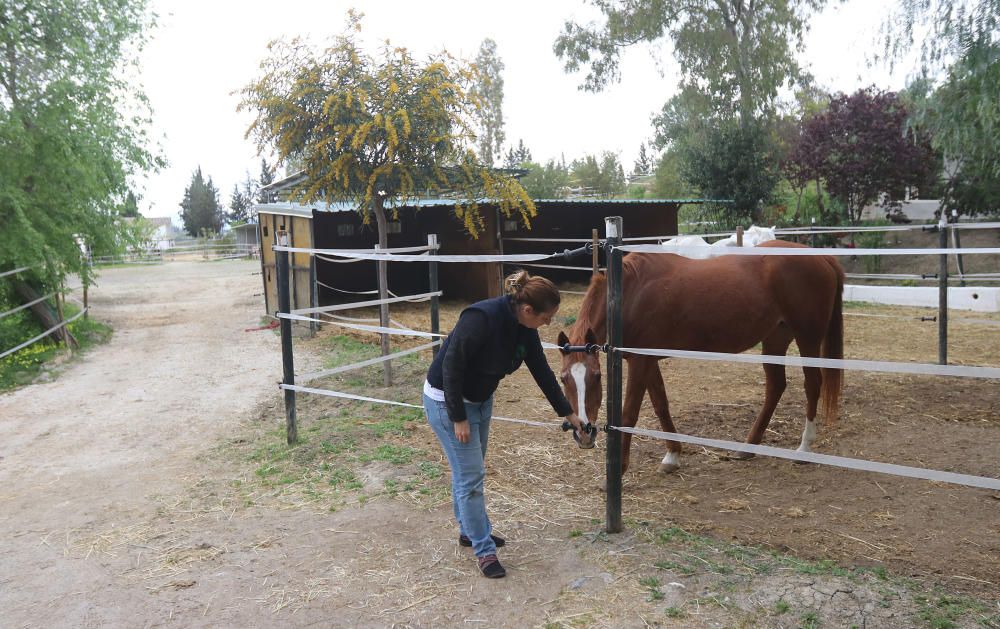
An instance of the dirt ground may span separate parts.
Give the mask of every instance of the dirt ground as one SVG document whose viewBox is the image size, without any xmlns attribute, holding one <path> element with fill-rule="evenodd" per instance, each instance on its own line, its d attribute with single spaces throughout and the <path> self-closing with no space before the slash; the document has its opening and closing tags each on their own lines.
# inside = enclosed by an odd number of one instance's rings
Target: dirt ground
<svg viewBox="0 0 1000 629">
<path fill-rule="evenodd" d="M 0 626 L 21 627 L 178 626 L 188 627 L 383 626 L 833 627 L 1000 626 L 1000 496 L 993 492 L 766 459 L 732 462 L 709 450 L 686 448 L 680 473 L 665 478 L 655 471 L 664 444 L 639 438 L 625 486 L 625 534 L 610 536 L 601 533 L 603 448 L 578 451 L 563 433 L 497 423 L 491 441 L 488 493 L 496 529 L 512 541 L 502 554 L 510 576 L 498 582 L 480 578 L 468 551 L 457 547 L 447 498 L 419 501 L 387 497 L 378 491 L 333 512 L 320 500 L 291 500 L 281 491 L 259 490 L 251 502 L 236 487 L 257 486 L 253 465 L 231 454 L 250 441 L 272 439 L 284 416 L 276 386 L 281 370 L 278 337 L 269 331 L 244 331 L 261 325 L 261 285 L 256 262 L 179 262 L 105 271 L 90 296 L 95 315 L 115 326 L 113 341 L 66 365 L 54 382 L 27 386 L 0 399 Z M 1000 406 L 997 382 L 848 373 L 841 422 L 821 428 L 816 451 L 997 477 Z M 678 430 L 711 437 L 742 439 L 762 398 L 762 372 L 750 366 L 672 361 L 662 363 Z M 921 311 L 897 308 L 849 308 L 845 357 L 935 362 L 935 324 L 917 321 Z M 1000 345 L 1000 317 L 953 313 L 950 357 L 955 364 L 995 365 Z M 554 419 L 526 374 L 518 373 L 498 391 L 496 414 L 534 419 Z M 790 373 L 789 388 L 766 437 L 770 445 L 795 446 L 801 431 L 801 377 Z M 297 371 L 308 371 L 322 362 L 322 337 L 297 344 Z M 430 430 L 417 422 L 405 438 L 441 464 Z M 425 329 L 426 313 L 417 305 L 394 309 L 394 319 Z M 303 430 L 336 403 L 303 403 Z M 375 388 L 366 394 L 416 402 L 415 392 Z M 362 470 L 378 484 L 394 471 L 375 461 Z M 568 296 L 561 315 L 575 313 L 580 297 Z M 441 318 L 447 330 L 459 310 L 451 304 Z M 656 427 L 651 409 L 644 406 L 640 426 Z M 559 325 L 542 331 L 554 340 Z"/>
</svg>

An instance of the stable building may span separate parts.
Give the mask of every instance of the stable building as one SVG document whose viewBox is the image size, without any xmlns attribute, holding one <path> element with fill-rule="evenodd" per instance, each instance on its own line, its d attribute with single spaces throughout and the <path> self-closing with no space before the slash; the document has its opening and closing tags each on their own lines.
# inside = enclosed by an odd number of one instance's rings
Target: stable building
<svg viewBox="0 0 1000 629">
<path fill-rule="evenodd" d="M 485 224 L 478 238 L 472 239 L 454 213 L 455 199 L 418 199 L 389 213 L 388 248 L 426 246 L 429 234 L 437 234 L 440 255 L 488 255 L 522 253 L 553 253 L 580 246 L 584 243 L 539 240 L 534 243 L 519 239 L 569 239 L 590 240 L 594 229 L 603 237 L 605 216 L 622 216 L 625 238 L 677 235 L 679 206 L 688 203 L 704 203 L 702 199 L 580 199 L 535 199 L 537 214 L 528 228 L 516 217 L 506 218 L 496 206 L 484 202 L 479 205 Z M 267 313 L 277 311 L 277 285 L 274 277 L 275 259 L 272 249 L 277 231 L 288 231 L 291 247 L 326 249 L 373 249 L 378 240 L 375 222 L 365 224 L 353 204 L 301 203 L 283 201 L 256 205 Z M 376 261 L 355 261 L 296 253 L 290 259 L 292 276 L 292 308 L 306 308 L 373 298 L 377 285 Z M 439 286 L 445 299 L 457 299 L 469 302 L 501 294 L 503 277 L 520 266 L 507 263 L 439 263 Z M 428 263 L 392 262 L 388 264 L 388 290 L 398 295 L 417 294 L 429 291 Z M 584 271 L 525 267 L 557 282 L 588 282 L 590 273 Z M 590 268 L 590 257 L 571 262 L 557 261 L 554 265 Z M 272 191 L 293 186 L 294 177 L 271 185 Z"/>
</svg>

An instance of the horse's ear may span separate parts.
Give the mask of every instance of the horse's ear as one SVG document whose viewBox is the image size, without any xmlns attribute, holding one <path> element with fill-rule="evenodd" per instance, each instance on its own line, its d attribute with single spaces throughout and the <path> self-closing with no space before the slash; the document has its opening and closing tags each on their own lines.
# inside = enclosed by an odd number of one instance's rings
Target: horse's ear
<svg viewBox="0 0 1000 629">
<path fill-rule="evenodd" d="M 569 343 L 569 340 L 564 331 L 560 331 L 557 339 L 557 343 L 560 347 L 560 351 L 564 356 L 568 353 L 561 349 L 561 347 Z"/>
<path fill-rule="evenodd" d="M 598 342 L 595 334 L 592 329 L 588 327 L 585 336 L 585 342 L 589 344 L 597 344 Z"/>
</svg>

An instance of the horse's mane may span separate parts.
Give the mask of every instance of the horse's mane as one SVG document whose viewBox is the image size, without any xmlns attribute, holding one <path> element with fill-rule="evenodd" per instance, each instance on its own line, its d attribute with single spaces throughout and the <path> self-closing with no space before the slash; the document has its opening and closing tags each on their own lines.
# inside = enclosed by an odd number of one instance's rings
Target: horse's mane
<svg viewBox="0 0 1000 629">
<path fill-rule="evenodd" d="M 581 343 L 588 328 L 592 329 L 600 340 L 605 335 L 606 323 L 606 293 L 607 277 L 601 273 L 595 273 L 591 278 L 590 283 L 582 303 L 579 315 L 576 321 L 570 330 L 570 338 L 573 343 Z"/>
</svg>

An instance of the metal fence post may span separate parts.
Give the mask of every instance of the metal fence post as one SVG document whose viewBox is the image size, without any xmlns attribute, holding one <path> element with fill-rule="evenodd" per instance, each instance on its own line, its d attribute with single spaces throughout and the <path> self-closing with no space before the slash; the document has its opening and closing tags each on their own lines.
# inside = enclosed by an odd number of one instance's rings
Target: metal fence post
<svg viewBox="0 0 1000 629">
<path fill-rule="evenodd" d="M 939 259 L 939 306 L 938 325 L 939 341 L 938 346 L 939 364 L 947 365 L 948 293 L 948 254 L 940 254 Z M 939 233 L 939 247 L 945 250 L 948 246 L 948 224 L 946 212 L 942 211 L 938 227 Z"/>
<path fill-rule="evenodd" d="M 966 287 L 963 256 L 960 252 L 961 248 L 960 231 L 957 226 L 958 220 L 958 212 L 954 208 L 951 212 L 952 219 L 951 230 L 951 235 L 952 247 L 956 249 L 956 266 L 960 281 L 959 286 Z"/>
<path fill-rule="evenodd" d="M 439 318 L 439 296 L 431 296 L 430 301 L 430 324 L 432 333 L 438 334 L 440 329 Z M 433 293 L 439 291 L 438 261 L 432 259 L 429 263 L 429 291 Z M 427 244 L 430 249 L 430 255 L 434 256 L 437 255 L 438 249 L 437 234 L 427 234 Z M 432 350 L 433 355 L 436 359 L 439 350 L 439 346 L 434 346 Z"/>
<path fill-rule="evenodd" d="M 622 355 L 613 349 L 622 346 L 622 252 L 617 248 L 621 245 L 622 231 L 622 217 L 607 217 L 606 221 L 607 297 L 607 332 L 609 347 L 607 355 L 607 401 L 606 414 L 608 427 L 621 426 L 622 396 Z M 622 433 L 611 428 L 607 434 L 606 483 L 607 500 L 606 507 L 606 530 L 610 533 L 622 532 Z"/>
<path fill-rule="evenodd" d="M 276 251 L 276 277 L 278 296 L 278 312 L 287 314 L 291 311 L 289 283 L 289 253 L 285 251 Z M 280 325 L 283 371 L 283 385 L 294 385 L 294 369 L 291 320 L 284 318 L 280 318 Z M 289 445 L 297 443 L 296 405 L 295 391 L 288 389 L 284 389 L 284 397 L 286 417 L 286 438 Z M 282 230 L 275 233 L 277 245 L 284 247 L 288 246 L 288 233 Z"/>
</svg>

